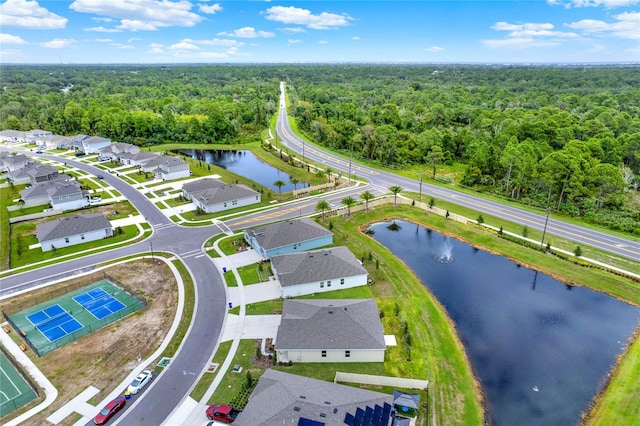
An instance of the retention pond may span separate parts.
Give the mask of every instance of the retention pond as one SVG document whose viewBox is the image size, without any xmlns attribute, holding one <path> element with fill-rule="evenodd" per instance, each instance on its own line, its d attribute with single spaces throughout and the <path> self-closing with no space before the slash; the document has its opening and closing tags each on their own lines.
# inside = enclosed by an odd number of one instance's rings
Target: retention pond
<svg viewBox="0 0 640 426">
<path fill-rule="evenodd" d="M 454 321 L 475 373 L 483 388 L 489 424 L 499 425 L 563 426 L 579 424 L 581 412 L 587 410 L 592 399 L 606 383 L 609 373 L 640 320 L 640 309 L 611 297 L 586 288 L 569 286 L 546 275 L 520 266 L 506 258 L 491 254 L 409 222 L 395 221 L 371 225 L 372 236 L 411 268 L 423 283 L 445 307 L 450 318 Z"/>
</svg>

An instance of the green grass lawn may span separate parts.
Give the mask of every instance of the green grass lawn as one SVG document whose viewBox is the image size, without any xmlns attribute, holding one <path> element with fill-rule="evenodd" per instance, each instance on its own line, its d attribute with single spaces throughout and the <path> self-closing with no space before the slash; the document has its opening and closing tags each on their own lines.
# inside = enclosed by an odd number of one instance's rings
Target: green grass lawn
<svg viewBox="0 0 640 426">
<path fill-rule="evenodd" d="M 241 278 L 243 285 L 249 285 L 267 281 L 272 274 L 270 263 L 261 264 L 257 263 L 256 264 L 248 265 L 238 268 L 237 270 Z"/>
</svg>

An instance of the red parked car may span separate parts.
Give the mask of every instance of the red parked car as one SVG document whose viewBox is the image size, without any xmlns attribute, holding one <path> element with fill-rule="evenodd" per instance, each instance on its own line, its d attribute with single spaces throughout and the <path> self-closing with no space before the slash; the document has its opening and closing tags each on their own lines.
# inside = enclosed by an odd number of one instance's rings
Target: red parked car
<svg viewBox="0 0 640 426">
<path fill-rule="evenodd" d="M 229 424 L 234 422 L 240 411 L 231 407 L 230 405 L 212 405 L 208 407 L 206 413 L 208 420 L 216 420 L 216 421 Z"/>
<path fill-rule="evenodd" d="M 94 423 L 97 425 L 103 425 L 116 413 L 125 405 L 126 401 L 125 397 L 121 395 L 116 398 L 107 404 L 94 419 Z"/>
</svg>

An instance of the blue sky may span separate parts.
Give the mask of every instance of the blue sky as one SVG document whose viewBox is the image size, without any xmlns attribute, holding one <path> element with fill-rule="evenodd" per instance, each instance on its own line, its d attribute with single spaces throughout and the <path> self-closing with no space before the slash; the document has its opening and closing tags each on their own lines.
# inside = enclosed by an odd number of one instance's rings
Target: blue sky
<svg viewBox="0 0 640 426">
<path fill-rule="evenodd" d="M 452 63 L 557 63 L 580 62 L 640 62 L 640 0 L 603 0 L 391 1 L 287 1 L 145 0 L 3 0 L 0 4 L 0 63 L 266 63 L 369 62 Z"/>
</svg>

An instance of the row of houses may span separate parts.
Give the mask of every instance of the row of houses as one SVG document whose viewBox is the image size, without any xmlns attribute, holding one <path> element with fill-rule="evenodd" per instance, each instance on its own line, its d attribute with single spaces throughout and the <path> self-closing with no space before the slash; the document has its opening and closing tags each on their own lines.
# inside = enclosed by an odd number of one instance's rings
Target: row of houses
<svg viewBox="0 0 640 426">
<path fill-rule="evenodd" d="M 395 343 L 395 336 L 385 336 L 376 299 L 291 299 L 294 297 L 365 285 L 369 282 L 366 269 L 346 247 L 322 248 L 333 243 L 333 233 L 310 219 L 305 217 L 244 230 L 244 239 L 260 256 L 271 261 L 272 271 L 280 286 L 284 300 L 280 322 L 274 342 L 275 354 L 279 362 L 313 363 L 384 362 L 386 346 Z M 420 396 L 397 391 L 392 395 L 322 381 L 268 369 L 260 379 L 245 408 L 234 423 L 240 425 L 272 425 L 287 424 L 310 425 L 364 425 L 407 426 L 411 424 L 410 416 L 396 414 L 411 412 L 419 407 Z"/>
<path fill-rule="evenodd" d="M 7 129 L 0 131 L 0 141 L 8 144 L 19 143 L 36 144 L 41 149 L 72 149 L 89 154 L 97 153 L 100 148 L 105 147 L 111 144 L 111 139 L 102 137 L 80 134 L 73 136 L 56 135 L 49 131 L 38 129 L 27 131 L 23 131 Z"/>
</svg>

